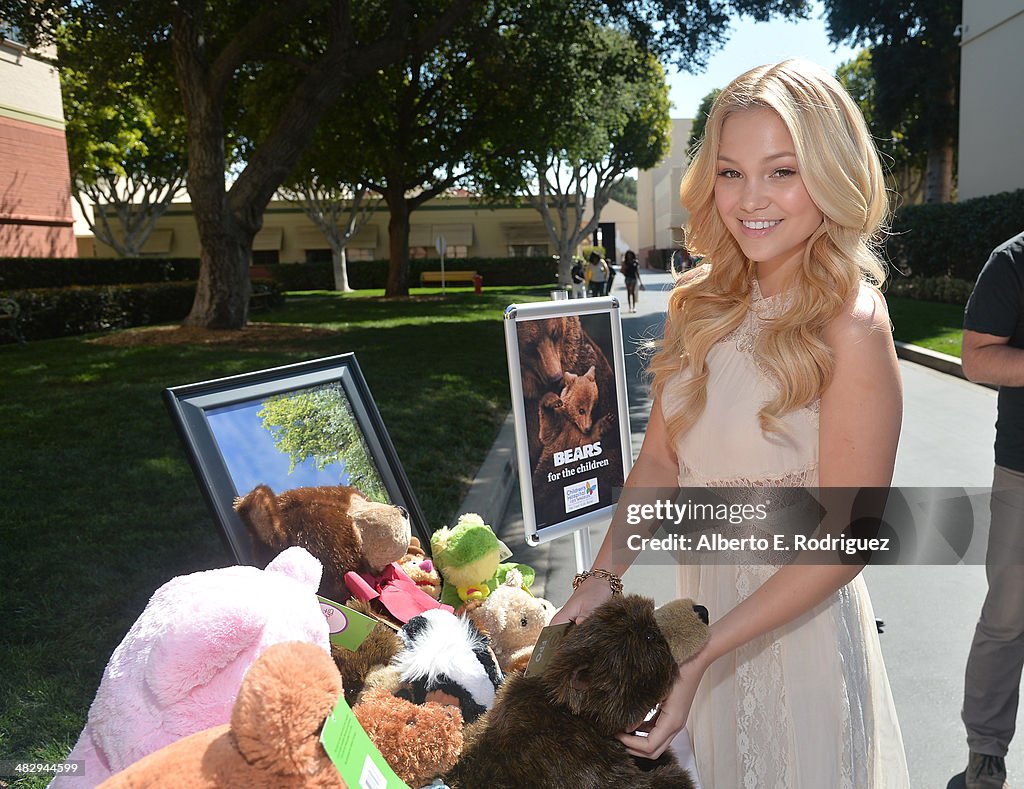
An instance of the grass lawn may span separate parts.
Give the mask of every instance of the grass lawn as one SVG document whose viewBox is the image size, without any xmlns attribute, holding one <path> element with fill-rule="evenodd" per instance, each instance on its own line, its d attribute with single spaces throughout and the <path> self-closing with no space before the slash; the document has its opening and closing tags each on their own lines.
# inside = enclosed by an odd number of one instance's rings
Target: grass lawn
<svg viewBox="0 0 1024 789">
<path fill-rule="evenodd" d="M 886 297 L 896 340 L 917 345 L 954 356 L 960 356 L 964 307 L 960 305 L 932 302 L 896 297 Z"/>
<path fill-rule="evenodd" d="M 501 314 L 509 303 L 548 298 L 549 288 L 488 288 L 478 297 L 470 289 L 416 290 L 414 299 L 393 300 L 314 293 L 290 296 L 284 306 L 255 318 L 258 322 L 316 327 L 303 336 L 301 326 L 288 326 L 290 337 L 254 328 L 232 344 L 102 344 L 96 339 L 131 338 L 138 333 L 69 338 L 0 347 L 0 368 L 4 371 L 0 402 L 2 548 L 0 552 L 0 619 L 4 641 L 0 656 L 0 759 L 62 760 L 77 738 L 108 657 L 156 588 L 174 576 L 233 563 L 204 504 L 160 395 L 166 387 L 354 351 L 431 528 L 450 522 L 510 405 Z M 13 785 L 44 786 L 46 779 L 30 777 Z"/>
</svg>

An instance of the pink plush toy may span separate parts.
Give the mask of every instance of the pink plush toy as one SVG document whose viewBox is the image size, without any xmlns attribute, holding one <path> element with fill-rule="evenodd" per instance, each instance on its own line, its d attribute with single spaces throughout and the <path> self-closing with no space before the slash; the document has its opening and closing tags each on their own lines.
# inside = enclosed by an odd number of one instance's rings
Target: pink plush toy
<svg viewBox="0 0 1024 789">
<path fill-rule="evenodd" d="M 233 705 L 246 671 L 267 647 L 285 641 L 306 641 L 329 651 L 329 627 L 316 596 L 323 565 L 303 548 L 291 547 L 280 554 L 263 570 L 243 565 L 179 576 L 160 587 L 110 658 L 88 716 L 87 723 L 68 759 L 85 761 L 77 776 L 59 776 L 50 787 L 92 787 L 143 757 L 183 737 L 230 721 Z"/>
</svg>

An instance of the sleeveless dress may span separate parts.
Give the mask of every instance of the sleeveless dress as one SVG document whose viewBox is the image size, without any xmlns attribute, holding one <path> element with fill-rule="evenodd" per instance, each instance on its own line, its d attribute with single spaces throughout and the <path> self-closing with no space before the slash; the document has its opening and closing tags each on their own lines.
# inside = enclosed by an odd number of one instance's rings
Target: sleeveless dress
<svg viewBox="0 0 1024 789">
<path fill-rule="evenodd" d="M 880 649 L 873 609 L 860 575 L 817 606 L 791 622 L 718 659 L 705 674 L 692 705 L 688 728 L 703 789 L 902 789 L 910 785 L 902 739 Z M 708 356 L 709 375 L 707 406 L 695 424 L 675 443 L 680 465 L 679 484 L 684 487 L 816 487 L 818 479 L 818 403 L 783 416 L 789 435 L 762 434 L 756 413 L 778 390 L 753 353 L 756 338 L 764 322 L 785 309 L 785 294 L 762 299 L 755 280 L 752 307 L 741 325 L 713 347 Z M 712 618 L 722 616 L 753 592 L 778 569 L 772 565 L 682 564 L 679 573 L 679 594 L 707 606 Z M 689 374 L 684 372 L 668 382 L 661 401 L 667 418 L 682 402 L 677 390 Z"/>
</svg>

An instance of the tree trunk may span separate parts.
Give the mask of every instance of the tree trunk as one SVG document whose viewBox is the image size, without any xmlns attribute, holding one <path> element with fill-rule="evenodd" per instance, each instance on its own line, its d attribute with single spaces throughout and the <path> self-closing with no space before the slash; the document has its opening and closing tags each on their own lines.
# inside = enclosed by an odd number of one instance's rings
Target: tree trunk
<svg viewBox="0 0 1024 789">
<path fill-rule="evenodd" d="M 571 273 L 573 254 L 574 250 L 567 247 L 563 247 L 558 250 L 559 257 L 558 276 L 558 285 L 563 286 L 572 283 Z"/>
<path fill-rule="evenodd" d="M 332 246 L 332 259 L 334 279 L 334 290 L 346 293 L 353 292 L 347 277 L 347 255 L 345 246 Z"/>
<path fill-rule="evenodd" d="M 407 296 L 409 292 L 408 276 L 409 262 L 409 205 L 402 190 L 389 188 L 384 196 L 390 212 L 388 229 L 389 235 L 389 268 L 385 295 L 389 297 L 396 296 Z"/>
<path fill-rule="evenodd" d="M 213 329 L 242 329 L 248 320 L 248 305 L 251 288 L 249 272 L 253 234 L 247 234 L 236 229 L 235 233 L 210 231 L 199 233 L 202 240 L 200 259 L 200 270 L 196 294 L 192 309 L 184 321 L 184 325 Z"/>
<path fill-rule="evenodd" d="M 950 138 L 945 145 L 937 144 L 929 148 L 927 159 L 926 192 L 925 203 L 948 203 L 952 200 L 953 149 L 953 142 Z"/>
<path fill-rule="evenodd" d="M 956 60 L 958 53 L 951 52 L 944 63 L 942 86 L 936 91 L 927 120 L 929 127 L 925 185 L 925 203 L 948 203 L 952 200 L 953 167 L 957 110 L 957 89 L 956 82 L 958 71 Z"/>
<path fill-rule="evenodd" d="M 189 133 L 190 178 L 188 187 L 201 246 L 199 278 L 193 307 L 183 323 L 188 326 L 216 329 L 242 329 L 246 323 L 251 286 L 249 275 L 253 239 L 259 228 L 259 222 L 243 222 L 230 209 L 224 187 L 224 161 L 223 126 L 218 108 L 211 111 L 217 118 L 191 119 Z"/>
</svg>

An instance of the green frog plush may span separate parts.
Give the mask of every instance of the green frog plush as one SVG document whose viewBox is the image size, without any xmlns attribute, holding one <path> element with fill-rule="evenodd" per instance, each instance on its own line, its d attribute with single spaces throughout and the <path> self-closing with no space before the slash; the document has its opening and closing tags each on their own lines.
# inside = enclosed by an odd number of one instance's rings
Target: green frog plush
<svg viewBox="0 0 1024 789">
<path fill-rule="evenodd" d="M 442 528 L 431 536 L 431 553 L 434 566 L 444 581 L 440 601 L 457 609 L 468 602 L 483 600 L 504 581 L 509 571 L 515 569 L 522 574 L 524 588 L 531 586 L 535 577 L 535 571 L 527 565 L 516 563 L 502 563 L 511 556 L 511 551 L 499 540 L 491 528 L 475 512 L 461 515 L 455 526 Z"/>
</svg>

